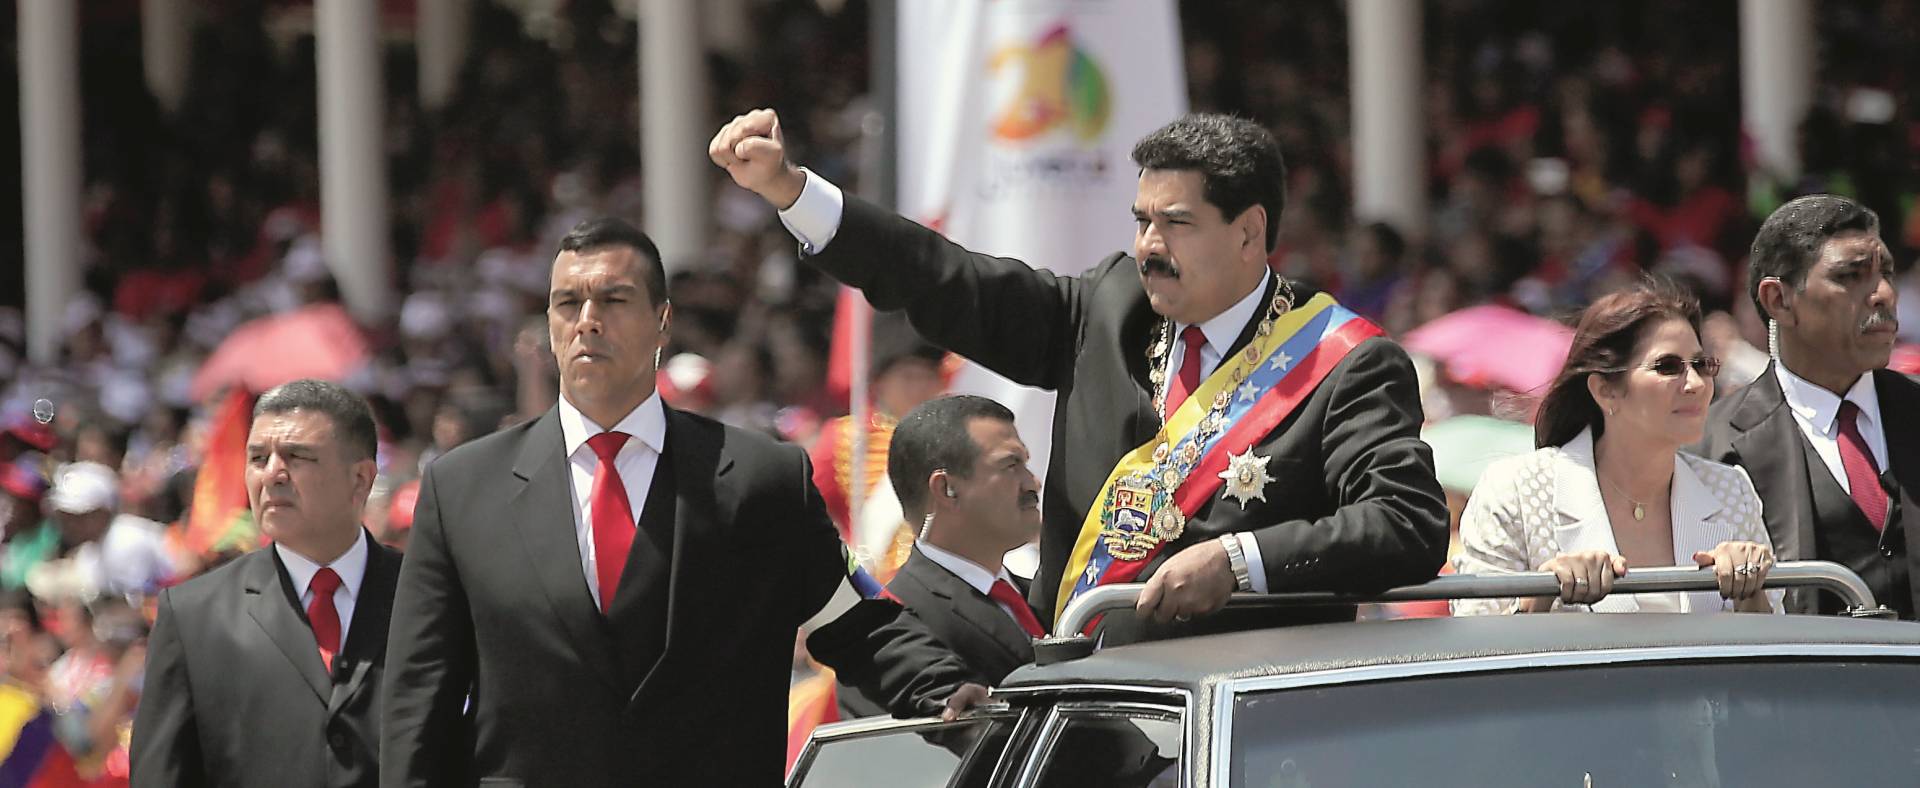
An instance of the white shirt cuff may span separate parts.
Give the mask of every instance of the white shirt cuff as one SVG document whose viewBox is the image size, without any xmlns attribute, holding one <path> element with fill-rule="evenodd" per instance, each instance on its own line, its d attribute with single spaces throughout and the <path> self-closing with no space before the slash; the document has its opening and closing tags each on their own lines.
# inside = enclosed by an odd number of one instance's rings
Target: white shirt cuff
<svg viewBox="0 0 1920 788">
<path fill-rule="evenodd" d="M 807 177 L 802 192 L 792 206 L 777 213 L 783 225 L 800 244 L 802 253 L 806 255 L 816 254 L 827 246 L 836 234 L 844 212 L 844 195 L 840 188 L 810 170 L 802 169 Z"/>
<path fill-rule="evenodd" d="M 1244 532 L 1239 532 L 1232 535 L 1238 540 L 1248 566 L 1251 589 L 1254 593 L 1268 594 L 1268 584 L 1263 562 L 1256 539 L 1252 533 Z"/>
</svg>

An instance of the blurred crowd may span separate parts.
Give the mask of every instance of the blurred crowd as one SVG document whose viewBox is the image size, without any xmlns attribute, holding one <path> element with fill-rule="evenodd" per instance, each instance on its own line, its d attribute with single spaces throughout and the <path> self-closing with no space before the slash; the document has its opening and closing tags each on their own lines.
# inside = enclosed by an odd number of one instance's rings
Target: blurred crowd
<svg viewBox="0 0 1920 788">
<path fill-rule="evenodd" d="M 1192 109 L 1246 114 L 1276 131 L 1288 160 L 1290 197 L 1274 267 L 1323 288 L 1398 335 L 1467 305 L 1492 302 L 1557 319 L 1650 270 L 1691 285 L 1711 313 L 1708 348 L 1732 360 L 1765 345 L 1743 282 L 1745 251 L 1760 218 L 1789 196 L 1815 190 L 1853 194 L 1881 213 L 1908 304 L 1920 304 L 1920 280 L 1910 269 L 1920 242 L 1920 9 L 1890 0 L 1818 3 L 1818 89 L 1800 138 L 1804 175 L 1790 180 L 1759 168 L 1741 132 L 1737 3 L 1520 4 L 1478 0 L 1433 0 L 1425 5 L 1427 171 L 1406 178 L 1432 200 L 1425 236 L 1352 221 L 1346 13 L 1339 1 L 1181 3 Z M 136 2 L 90 4 L 84 29 L 86 296 L 67 305 L 61 362 L 40 368 L 25 364 L 19 304 L 0 305 L 0 575 L 6 676 L 29 693 L 86 774 L 124 776 L 124 743 L 150 593 L 214 562 L 180 538 L 218 400 L 192 384 L 206 358 L 246 320 L 340 300 L 320 250 L 314 46 L 278 5 L 227 0 L 202 4 L 187 98 L 178 114 L 161 113 L 140 82 Z M 466 440 L 544 411 L 555 398 L 543 314 L 551 250 L 569 225 L 592 215 L 642 216 L 636 29 L 626 2 L 574 0 L 543 16 L 476 1 L 469 52 L 454 98 L 438 111 L 420 107 L 409 47 L 389 47 L 385 123 L 398 313 L 364 330 L 369 354 L 347 378 L 374 403 L 382 429 L 381 476 L 366 522 L 382 540 L 404 545 L 411 488 L 425 462 Z M 767 208 L 714 171 L 712 245 L 695 259 L 669 260 L 676 321 L 661 388 L 671 404 L 805 444 L 848 405 L 827 374 L 836 286 L 797 261 L 794 245 Z M 842 184 L 858 178 L 861 119 L 871 110 L 866 4 L 755 0 L 749 47 L 709 55 L 710 126 L 746 107 L 776 107 L 799 160 Z M 1904 340 L 1920 342 L 1920 320 L 1910 320 Z"/>
</svg>

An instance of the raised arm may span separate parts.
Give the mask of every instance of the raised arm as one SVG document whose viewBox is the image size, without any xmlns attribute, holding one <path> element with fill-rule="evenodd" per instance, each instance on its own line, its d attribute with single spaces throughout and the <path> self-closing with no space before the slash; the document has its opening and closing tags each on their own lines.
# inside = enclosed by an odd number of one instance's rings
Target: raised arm
<svg viewBox="0 0 1920 788">
<path fill-rule="evenodd" d="M 1084 314 L 1084 281 L 1033 268 L 1023 261 L 975 253 L 918 224 L 856 198 L 844 197 L 834 185 L 799 168 L 787 158 L 778 118 L 771 110 L 756 110 L 735 119 L 718 132 L 709 147 L 709 158 L 727 170 L 737 184 L 756 193 L 787 217 L 806 213 L 810 230 L 788 224 L 803 245 L 807 261 L 842 282 L 862 290 L 877 309 L 905 309 L 914 327 L 932 342 L 1022 384 L 1053 389 L 1064 384 L 1078 349 L 1079 326 Z"/>
</svg>

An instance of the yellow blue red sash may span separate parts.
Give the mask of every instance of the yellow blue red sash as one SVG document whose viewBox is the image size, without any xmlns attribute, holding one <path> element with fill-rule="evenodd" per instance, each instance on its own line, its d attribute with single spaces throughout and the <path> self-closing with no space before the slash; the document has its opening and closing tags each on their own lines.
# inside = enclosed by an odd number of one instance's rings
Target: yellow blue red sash
<svg viewBox="0 0 1920 788">
<path fill-rule="evenodd" d="M 1229 454 L 1249 452 L 1294 410 L 1357 344 L 1384 331 L 1322 293 L 1275 319 L 1271 330 L 1228 359 L 1167 419 L 1165 432 L 1120 458 L 1086 517 L 1062 578 L 1054 614 L 1056 621 L 1070 599 L 1098 585 L 1134 580 L 1168 543 L 1177 540 L 1186 518 L 1196 514 L 1222 485 Z"/>
</svg>

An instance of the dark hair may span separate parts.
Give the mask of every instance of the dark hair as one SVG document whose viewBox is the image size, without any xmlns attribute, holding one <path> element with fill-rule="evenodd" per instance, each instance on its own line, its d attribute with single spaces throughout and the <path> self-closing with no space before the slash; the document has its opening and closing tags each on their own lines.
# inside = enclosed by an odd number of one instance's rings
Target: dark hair
<svg viewBox="0 0 1920 788">
<path fill-rule="evenodd" d="M 668 300 L 667 282 L 661 257 L 657 247 L 647 234 L 626 221 L 612 217 L 601 217 L 582 221 L 576 225 L 560 240 L 558 252 L 588 252 L 612 246 L 623 246 L 636 250 L 642 258 L 644 283 L 647 287 L 649 304 L 657 308 Z"/>
<path fill-rule="evenodd" d="M 1601 412 L 1586 382 L 1593 373 L 1617 378 L 1647 327 L 1668 318 L 1686 319 L 1697 333 L 1702 323 L 1698 300 L 1666 279 L 1648 278 L 1633 286 L 1605 295 L 1583 311 L 1576 328 L 1566 363 L 1542 399 L 1535 420 L 1536 447 L 1563 446 L 1585 429 L 1592 428 L 1596 438 L 1605 430 Z"/>
<path fill-rule="evenodd" d="M 1828 240 L 1839 234 L 1858 231 L 1878 234 L 1879 218 L 1875 212 L 1852 199 L 1832 194 L 1814 194 L 1797 198 L 1776 209 L 1764 222 L 1755 236 L 1749 255 L 1749 294 L 1762 318 L 1771 318 L 1759 299 L 1759 285 L 1764 278 L 1772 277 L 1797 290 L 1804 289 L 1806 275 L 1817 260 L 1822 248 Z"/>
<path fill-rule="evenodd" d="M 1131 158 L 1142 170 L 1191 170 L 1201 174 L 1205 200 L 1219 209 L 1229 222 L 1257 203 L 1266 209 L 1266 251 L 1271 253 L 1276 247 L 1281 215 L 1285 205 L 1285 169 L 1279 145 L 1268 129 L 1250 120 L 1221 114 L 1188 114 L 1145 136 L 1132 148 Z"/>
<path fill-rule="evenodd" d="M 934 470 L 945 469 L 952 476 L 967 478 L 981 451 L 967 428 L 974 419 L 985 418 L 1014 422 L 1014 414 L 1002 404 L 988 398 L 971 395 L 951 395 L 924 402 L 900 420 L 890 441 L 887 466 L 891 484 L 904 510 L 909 512 L 924 511 L 927 504 L 926 480 Z"/>
<path fill-rule="evenodd" d="M 302 379 L 278 386 L 261 395 L 253 408 L 253 419 L 257 420 L 264 415 L 285 413 L 296 410 L 306 410 L 324 414 L 330 419 L 341 442 L 348 452 L 349 458 L 355 461 L 375 458 L 377 451 L 377 431 L 370 407 L 363 398 L 337 383 L 313 379 Z"/>
</svg>

